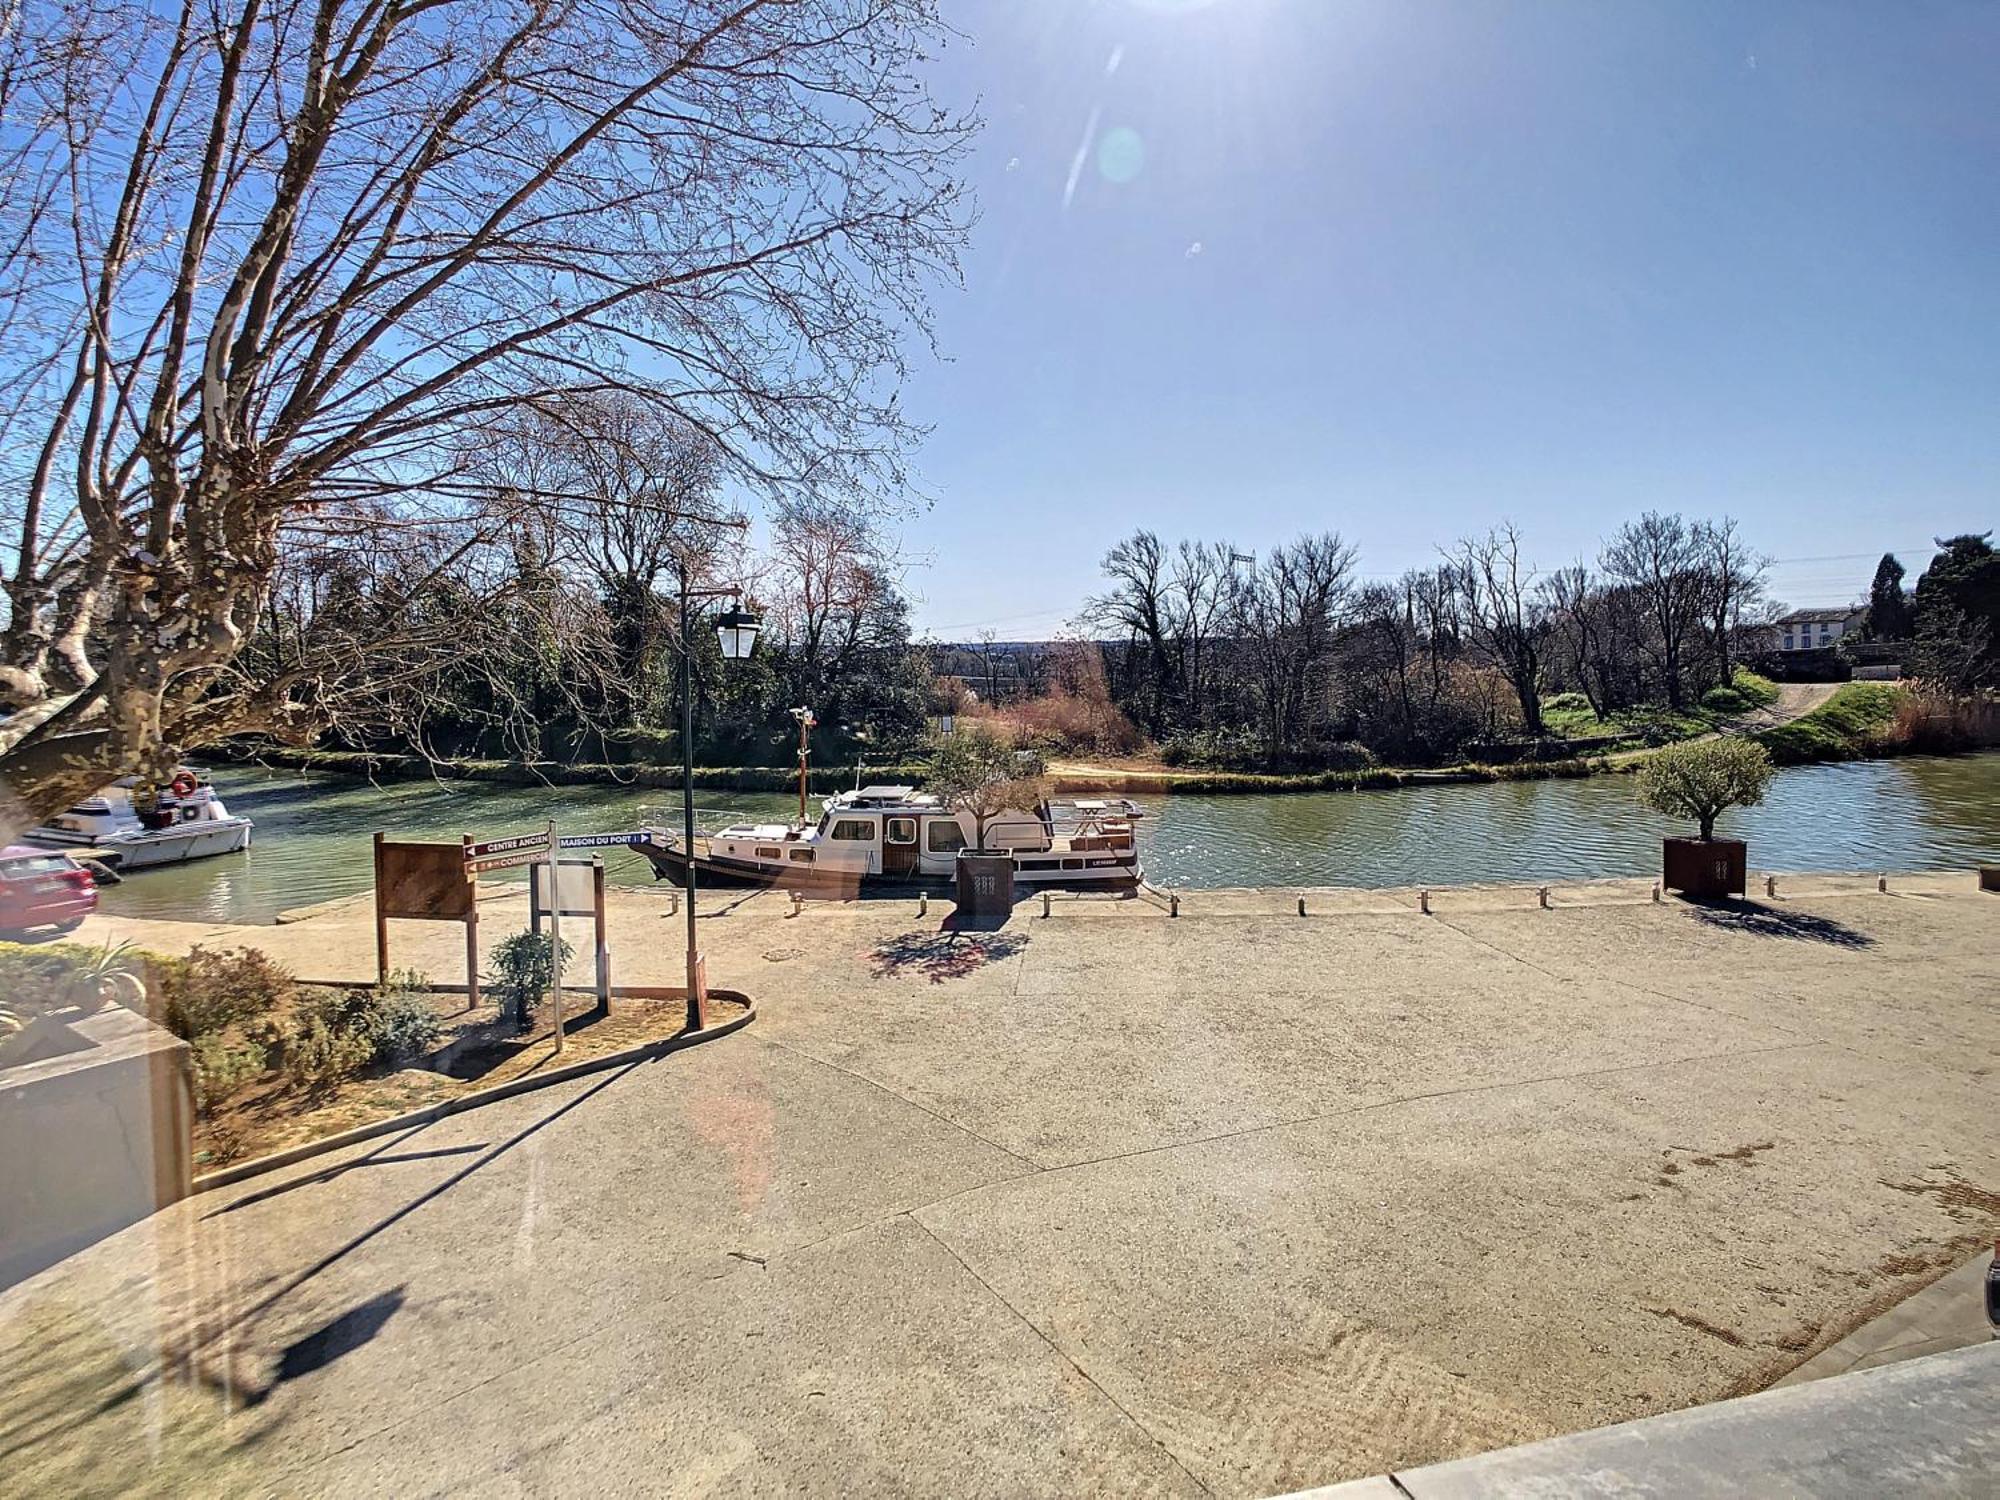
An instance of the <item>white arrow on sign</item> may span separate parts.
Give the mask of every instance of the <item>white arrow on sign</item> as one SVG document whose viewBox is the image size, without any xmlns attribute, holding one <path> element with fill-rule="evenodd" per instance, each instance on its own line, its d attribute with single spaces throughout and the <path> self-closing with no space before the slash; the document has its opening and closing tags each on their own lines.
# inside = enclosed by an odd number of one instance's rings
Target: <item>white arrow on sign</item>
<svg viewBox="0 0 2000 1500">
<path fill-rule="evenodd" d="M 541 848 L 498 853 L 469 859 L 465 863 L 469 873 L 546 862 L 548 858 L 548 852 L 545 846 Z"/>
<path fill-rule="evenodd" d="M 466 846 L 466 856 L 469 861 L 491 854 L 498 854 L 517 851 L 534 851 L 546 857 L 549 843 L 546 832 L 478 842 Z"/>
</svg>

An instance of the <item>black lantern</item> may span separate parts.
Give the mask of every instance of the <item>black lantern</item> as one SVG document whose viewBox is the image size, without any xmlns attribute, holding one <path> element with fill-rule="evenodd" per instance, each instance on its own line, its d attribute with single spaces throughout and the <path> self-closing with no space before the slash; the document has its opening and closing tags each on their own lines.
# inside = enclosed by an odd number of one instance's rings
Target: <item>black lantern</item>
<svg viewBox="0 0 2000 1500">
<path fill-rule="evenodd" d="M 736 605 L 716 617 L 716 629 L 722 657 L 731 660 L 747 659 L 751 654 L 762 623 L 758 616 Z"/>
</svg>

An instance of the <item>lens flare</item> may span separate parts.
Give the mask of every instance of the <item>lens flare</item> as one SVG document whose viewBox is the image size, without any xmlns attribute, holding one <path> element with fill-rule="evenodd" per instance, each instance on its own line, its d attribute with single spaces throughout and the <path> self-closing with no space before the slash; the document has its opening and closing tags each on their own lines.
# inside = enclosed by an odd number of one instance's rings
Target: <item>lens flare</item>
<svg viewBox="0 0 2000 1500">
<path fill-rule="evenodd" d="M 1115 184 L 1129 183 L 1139 176 L 1145 165 L 1145 146 L 1139 133 L 1130 127 L 1120 126 L 1107 131 L 1100 140 L 1097 150 L 1097 169 L 1105 179 Z"/>
</svg>

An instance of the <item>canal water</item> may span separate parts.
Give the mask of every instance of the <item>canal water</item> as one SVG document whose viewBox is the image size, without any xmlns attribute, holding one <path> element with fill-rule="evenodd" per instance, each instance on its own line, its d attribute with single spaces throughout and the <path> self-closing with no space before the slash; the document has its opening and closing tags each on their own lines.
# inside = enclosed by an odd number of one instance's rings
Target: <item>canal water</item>
<svg viewBox="0 0 2000 1500">
<path fill-rule="evenodd" d="M 1644 875 L 1658 870 L 1660 836 L 1676 827 L 1640 806 L 1630 776 L 1345 793 L 1148 797 L 1140 826 L 1145 867 L 1154 884 L 1173 887 L 1449 884 Z M 493 837 L 532 829 L 553 815 L 564 833 L 620 830 L 649 821 L 678 826 L 678 804 L 669 791 L 607 787 L 526 788 L 471 782 L 372 784 L 237 767 L 214 778 L 231 809 L 256 820 L 255 845 L 246 853 L 138 874 L 102 894 L 106 911 L 241 923 L 269 921 L 280 911 L 365 890 L 371 879 L 370 837 L 378 828 L 403 838 Z M 1718 831 L 1749 840 L 1753 868 L 1779 871 L 1965 868 L 2000 857 L 2000 753 L 1958 758 L 1915 758 L 1795 768 L 1779 772 L 1763 806 L 1726 815 Z M 751 814 L 780 818 L 796 814 L 796 797 L 704 791 L 697 808 L 703 828 Z M 617 883 L 651 883 L 651 869 L 636 854 L 606 850 L 608 878 Z"/>
</svg>

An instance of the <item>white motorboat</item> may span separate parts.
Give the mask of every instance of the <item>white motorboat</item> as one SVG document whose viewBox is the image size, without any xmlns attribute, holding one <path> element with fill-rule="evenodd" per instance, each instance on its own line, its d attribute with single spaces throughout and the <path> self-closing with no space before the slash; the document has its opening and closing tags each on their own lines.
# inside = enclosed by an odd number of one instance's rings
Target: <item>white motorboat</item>
<svg viewBox="0 0 2000 1500">
<path fill-rule="evenodd" d="M 844 891 L 871 884 L 901 884 L 952 879 L 959 851 L 975 846 L 976 826 L 973 817 L 911 787 L 875 785 L 827 798 L 819 823 L 741 823 L 695 838 L 694 863 L 700 880 Z M 988 820 L 983 849 L 1013 854 L 1017 886 L 1131 886 L 1143 877 L 1133 827 L 1142 810 L 1127 799 L 1048 801 L 1035 810 L 1008 810 Z M 653 864 L 657 879 L 681 879 L 687 862 L 680 833 L 654 826 L 632 846 Z"/>
<path fill-rule="evenodd" d="M 137 777 L 124 778 L 23 836 L 26 842 L 40 846 L 86 851 L 103 857 L 122 872 L 242 851 L 252 844 L 252 820 L 231 814 L 204 776 L 182 767 L 170 783 L 148 798 Z"/>
</svg>

